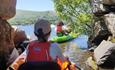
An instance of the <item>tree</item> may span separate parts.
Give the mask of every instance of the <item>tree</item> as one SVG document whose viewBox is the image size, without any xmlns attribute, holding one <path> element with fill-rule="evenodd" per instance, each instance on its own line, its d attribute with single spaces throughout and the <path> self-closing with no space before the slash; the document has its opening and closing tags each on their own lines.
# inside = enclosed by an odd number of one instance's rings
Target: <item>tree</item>
<svg viewBox="0 0 115 70">
<path fill-rule="evenodd" d="M 78 32 L 82 33 L 87 31 L 88 26 L 86 26 L 90 24 L 92 20 L 91 7 L 88 0 L 52 0 L 54 3 L 55 9 L 58 16 L 62 19 L 68 22 L 69 24 L 70 22 L 72 27 L 74 31 L 74 32 Z"/>
</svg>

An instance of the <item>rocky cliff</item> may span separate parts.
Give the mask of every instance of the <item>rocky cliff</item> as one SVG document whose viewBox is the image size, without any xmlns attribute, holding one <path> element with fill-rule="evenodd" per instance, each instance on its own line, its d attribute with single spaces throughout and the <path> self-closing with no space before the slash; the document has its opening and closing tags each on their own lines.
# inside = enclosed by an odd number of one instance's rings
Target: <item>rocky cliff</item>
<svg viewBox="0 0 115 70">
<path fill-rule="evenodd" d="M 89 48 L 96 46 L 97 46 L 104 40 L 110 40 L 115 38 L 115 9 L 114 2 L 107 0 L 91 0 L 92 3 L 91 3 L 93 6 L 93 10 L 92 8 L 94 15 L 94 20 L 95 20 L 93 24 L 94 24 L 92 30 L 92 32 L 89 38 L 88 45 L 89 43 Z"/>
<path fill-rule="evenodd" d="M 8 65 L 7 64 L 8 60 L 10 57 L 10 55 L 14 47 L 14 45 L 13 40 L 11 34 L 12 36 L 11 30 L 12 32 L 11 27 L 11 25 L 7 22 L 7 18 L 8 19 L 12 18 L 15 14 L 16 8 L 15 9 L 16 5 L 16 0 L 0 0 L 0 70 L 6 70 L 6 69 Z"/>
</svg>

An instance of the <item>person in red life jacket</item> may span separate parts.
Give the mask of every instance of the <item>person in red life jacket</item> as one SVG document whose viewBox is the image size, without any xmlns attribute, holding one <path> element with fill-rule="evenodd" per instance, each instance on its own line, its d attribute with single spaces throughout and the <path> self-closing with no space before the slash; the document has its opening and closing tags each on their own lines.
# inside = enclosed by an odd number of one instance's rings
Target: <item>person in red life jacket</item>
<svg viewBox="0 0 115 70">
<path fill-rule="evenodd" d="M 40 20 L 38 20 L 34 26 L 34 34 L 36 35 L 37 39 L 38 40 L 35 40 L 29 43 L 27 50 L 27 63 L 31 65 L 28 66 L 28 67 L 32 65 L 31 64 L 33 65 L 33 64 L 37 64 L 41 62 L 41 64 L 47 64 L 47 62 L 53 62 L 51 61 L 56 62 L 57 57 L 61 59 L 63 61 L 65 61 L 66 60 L 64 56 L 63 57 L 62 52 L 60 48 L 59 48 L 57 43 L 52 43 L 48 41 L 48 39 L 50 35 L 51 29 L 49 21 L 42 19 Z M 42 67 L 46 69 L 39 69 L 42 70 L 49 70 L 51 69 L 47 69 L 44 67 Z M 52 69 L 55 70 L 57 69 Z M 58 70 L 60 70 L 59 68 Z"/>
<path fill-rule="evenodd" d="M 61 21 L 57 21 L 56 24 L 56 32 L 58 37 L 65 35 L 65 33 L 63 29 L 64 23 Z"/>
</svg>

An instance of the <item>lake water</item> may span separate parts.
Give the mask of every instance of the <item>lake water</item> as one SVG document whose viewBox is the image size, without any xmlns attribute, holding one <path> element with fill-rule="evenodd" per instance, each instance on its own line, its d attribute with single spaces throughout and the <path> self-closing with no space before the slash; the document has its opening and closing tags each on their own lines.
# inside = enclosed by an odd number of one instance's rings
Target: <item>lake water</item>
<svg viewBox="0 0 115 70">
<path fill-rule="evenodd" d="M 70 42 L 74 43 L 80 47 L 80 48 L 85 49 L 88 47 L 87 44 L 88 37 L 86 35 L 83 35 L 79 36 L 75 39 Z M 32 39 L 32 36 L 34 40 L 35 37 L 33 31 L 34 33 L 34 26 L 32 25 L 27 25 L 21 26 L 23 25 L 18 25 L 17 27 L 25 31 L 27 35 L 31 37 Z M 51 25 L 52 29 L 50 38 L 54 38 L 56 36 L 55 27 L 54 25 Z"/>
</svg>

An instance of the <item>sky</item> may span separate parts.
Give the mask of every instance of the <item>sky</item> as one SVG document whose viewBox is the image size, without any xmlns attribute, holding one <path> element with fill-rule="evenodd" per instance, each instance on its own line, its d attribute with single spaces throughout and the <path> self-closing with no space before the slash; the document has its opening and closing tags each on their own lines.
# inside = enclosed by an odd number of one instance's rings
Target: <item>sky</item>
<svg viewBox="0 0 115 70">
<path fill-rule="evenodd" d="M 17 9 L 25 10 L 38 11 L 54 11 L 54 5 L 52 1 L 50 0 L 17 0 L 16 10 Z"/>
</svg>

